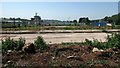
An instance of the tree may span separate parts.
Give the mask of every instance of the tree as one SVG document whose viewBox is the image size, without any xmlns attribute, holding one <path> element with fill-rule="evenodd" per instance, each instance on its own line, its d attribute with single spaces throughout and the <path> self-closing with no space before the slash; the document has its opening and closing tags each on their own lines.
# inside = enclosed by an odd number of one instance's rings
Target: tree
<svg viewBox="0 0 120 68">
<path fill-rule="evenodd" d="M 34 19 L 35 18 L 31 18 L 32 22 Z"/>
<path fill-rule="evenodd" d="M 19 29 L 20 28 L 20 24 L 18 24 Z"/>
<path fill-rule="evenodd" d="M 86 18 L 79 18 L 79 23 L 85 23 L 87 25 L 91 24 L 90 23 L 90 21 L 88 17 Z"/>
<path fill-rule="evenodd" d="M 108 17 L 109 18 L 107 15 L 104 19 L 104 21 L 108 21 Z"/>
<path fill-rule="evenodd" d="M 43 22 L 43 20 L 40 21 Z"/>
<path fill-rule="evenodd" d="M 7 18 L 2 18 L 5 20 Z"/>
<path fill-rule="evenodd" d="M 89 25 L 90 23 L 88 16 L 86 19 L 86 25 Z"/>
<path fill-rule="evenodd" d="M 112 15 L 111 17 L 107 17 L 107 15 L 104 19 L 104 21 L 107 21 L 112 24 L 119 25 L 120 25 L 120 13 L 118 14 Z"/>
<path fill-rule="evenodd" d="M 15 18 L 13 18 L 13 21 L 15 27 Z"/>
<path fill-rule="evenodd" d="M 10 17 L 10 20 L 12 20 L 14 19 Z"/>
<path fill-rule="evenodd" d="M 77 20 L 73 20 L 73 22 L 75 25 L 76 27 L 77 23 Z"/>
<path fill-rule="evenodd" d="M 20 20 L 22 18 L 18 17 L 20 18 L 16 18 L 16 20 Z"/>
<path fill-rule="evenodd" d="M 84 18 L 79 18 L 79 23 L 81 23 L 83 19 Z"/>
<path fill-rule="evenodd" d="M 74 21 L 69 21 L 71 23 Z"/>
<path fill-rule="evenodd" d="M 73 20 L 74 23 L 77 23 L 77 20 Z"/>
</svg>

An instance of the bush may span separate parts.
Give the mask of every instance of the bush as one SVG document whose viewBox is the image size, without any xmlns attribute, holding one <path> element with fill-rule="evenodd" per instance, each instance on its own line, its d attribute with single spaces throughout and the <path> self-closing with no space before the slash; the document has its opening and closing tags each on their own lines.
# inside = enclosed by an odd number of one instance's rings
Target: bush
<svg viewBox="0 0 120 68">
<path fill-rule="evenodd" d="M 86 38 L 84 43 L 83 41 L 83 44 L 92 46 L 92 41 L 91 41 L 87 39 Z"/>
<path fill-rule="evenodd" d="M 47 46 L 45 42 L 42 37 L 38 36 L 36 40 L 34 42 L 38 49 L 43 50 L 47 48 Z"/>
<path fill-rule="evenodd" d="M 107 30 L 106 29 L 102 29 L 102 32 L 107 32 Z"/>
<path fill-rule="evenodd" d="M 99 49 L 103 49 L 103 50 L 111 48 L 115 48 L 113 47 L 118 48 L 120 48 L 120 33 L 116 34 L 117 33 L 113 34 L 110 36 L 108 34 L 107 40 L 106 38 L 106 42 L 101 42 L 96 39 L 93 40 L 93 41 L 86 39 L 85 38 L 85 42 L 74 42 L 62 43 L 64 45 L 70 45 L 68 46 L 75 45 L 87 45 L 98 48 Z"/>
<path fill-rule="evenodd" d="M 9 37 L 4 40 L 2 40 L 2 52 L 4 53 L 8 51 L 6 50 L 18 50 L 22 49 L 23 45 L 24 47 L 25 41 L 23 38 L 19 38 L 19 40 L 17 41 L 15 41 Z"/>
<path fill-rule="evenodd" d="M 112 48 L 117 47 L 115 48 L 120 48 L 120 34 L 112 34 L 110 37 L 108 34 L 107 41 L 105 42 L 100 42 L 97 40 L 89 41 L 91 40 L 86 39 L 84 43 L 83 41 L 83 44 L 88 45 L 95 47 L 97 47 L 99 49 L 105 49 Z"/>
<path fill-rule="evenodd" d="M 5 52 L 7 52 L 7 50 L 14 50 L 15 45 L 16 47 L 15 41 L 12 40 L 14 39 L 10 39 L 10 37 L 7 38 L 3 41 L 2 39 L 2 50 L 3 54 Z"/>
<path fill-rule="evenodd" d="M 107 48 L 116 47 L 116 48 L 120 48 L 120 34 L 112 34 L 110 37 L 108 34 L 106 45 Z"/>
<path fill-rule="evenodd" d="M 20 37 L 18 41 L 16 41 L 16 46 L 17 44 L 16 49 L 17 50 L 21 50 L 25 43 L 25 39 L 21 37 Z"/>
<path fill-rule="evenodd" d="M 97 41 L 99 40 L 94 40 L 92 43 L 93 48 L 94 47 L 97 47 L 99 49 L 104 49 L 105 47 L 104 48 L 104 43 Z"/>
<path fill-rule="evenodd" d="M 91 41 L 87 39 L 84 40 L 86 41 L 82 43 L 85 45 L 89 45 L 95 47 L 99 49 L 103 49 L 104 48 L 102 42 L 100 42 L 96 39 L 95 39 L 92 41 Z"/>
</svg>

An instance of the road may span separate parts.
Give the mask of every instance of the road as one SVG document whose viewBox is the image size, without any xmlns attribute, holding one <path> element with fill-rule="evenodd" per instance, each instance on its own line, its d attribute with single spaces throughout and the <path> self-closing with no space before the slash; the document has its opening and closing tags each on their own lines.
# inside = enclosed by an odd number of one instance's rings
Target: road
<svg viewBox="0 0 120 68">
<path fill-rule="evenodd" d="M 7 37 L 10 37 L 16 40 L 20 37 L 22 37 L 26 39 L 26 43 L 30 43 L 35 41 L 33 40 L 35 40 L 37 36 L 42 36 L 43 38 L 46 42 L 46 43 L 51 44 L 59 43 L 64 42 L 82 42 L 86 39 L 87 39 L 91 40 L 96 39 L 102 42 L 105 42 L 106 39 L 108 34 L 106 33 L 45 33 L 43 34 L 2 34 L 0 35 L 0 39 L 4 39 L 3 40 Z"/>
<path fill-rule="evenodd" d="M 103 33 L 103 30 L 97 29 L 93 29 L 95 30 L 88 29 L 90 30 L 41 30 L 37 31 L 33 30 L 27 30 L 13 31 L 0 31 L 1 34 L 33 34 L 46 33 Z M 106 30 L 108 29 L 104 30 L 109 33 L 114 32 L 120 32 L 120 29 L 110 29 Z"/>
</svg>

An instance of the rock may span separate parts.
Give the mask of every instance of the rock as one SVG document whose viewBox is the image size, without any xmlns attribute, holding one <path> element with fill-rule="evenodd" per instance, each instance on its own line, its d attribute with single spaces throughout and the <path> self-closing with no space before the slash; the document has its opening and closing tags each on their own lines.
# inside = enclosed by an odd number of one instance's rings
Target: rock
<svg viewBox="0 0 120 68">
<path fill-rule="evenodd" d="M 12 50 L 8 50 L 7 53 L 12 53 Z"/>
<path fill-rule="evenodd" d="M 97 48 L 93 48 L 92 52 L 95 52 L 100 50 Z"/>
<path fill-rule="evenodd" d="M 103 53 L 99 51 L 96 52 L 93 52 L 97 55 L 101 55 Z"/>
<path fill-rule="evenodd" d="M 7 61 L 7 63 L 11 63 L 13 61 Z"/>
<path fill-rule="evenodd" d="M 24 53 L 21 49 L 20 51 L 18 51 L 17 55 L 20 55 Z"/>
<path fill-rule="evenodd" d="M 53 61 L 55 58 L 56 57 L 52 57 Z"/>
<path fill-rule="evenodd" d="M 11 56 L 10 55 L 12 52 L 12 50 L 7 50 L 7 56 Z"/>
<path fill-rule="evenodd" d="M 24 57 L 24 55 L 21 55 L 20 58 L 23 59 Z"/>
<path fill-rule="evenodd" d="M 79 52 L 81 50 L 79 49 L 73 49 L 74 52 Z"/>
<path fill-rule="evenodd" d="M 35 45 L 33 43 L 30 43 L 26 44 L 26 45 L 22 47 L 22 51 L 26 52 L 27 53 L 36 53 L 35 49 Z"/>
<path fill-rule="evenodd" d="M 104 50 L 100 49 L 100 50 L 97 48 L 93 48 L 92 52 L 98 52 L 98 51 L 102 52 Z"/>
<path fill-rule="evenodd" d="M 71 59 L 78 60 L 84 61 L 78 56 L 68 56 L 67 59 Z"/>
<path fill-rule="evenodd" d="M 74 56 L 68 56 L 67 59 L 75 58 L 74 57 Z"/>
</svg>

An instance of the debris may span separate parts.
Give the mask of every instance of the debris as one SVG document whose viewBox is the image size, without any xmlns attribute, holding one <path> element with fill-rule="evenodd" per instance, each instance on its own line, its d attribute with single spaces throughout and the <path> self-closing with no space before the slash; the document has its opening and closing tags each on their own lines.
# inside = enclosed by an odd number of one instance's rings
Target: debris
<svg viewBox="0 0 120 68">
<path fill-rule="evenodd" d="M 35 53 L 36 52 L 35 49 L 35 45 L 33 43 L 30 43 L 26 44 L 25 47 L 24 45 L 22 49 L 24 52 L 31 53 Z"/>
<path fill-rule="evenodd" d="M 53 61 L 55 58 L 56 57 L 52 57 Z"/>
<path fill-rule="evenodd" d="M 11 63 L 11 61 L 6 61 L 9 63 Z"/>
<path fill-rule="evenodd" d="M 12 50 L 9 50 L 6 52 L 11 53 L 12 53 Z"/>
<path fill-rule="evenodd" d="M 78 56 L 68 56 L 67 59 L 72 59 L 79 60 L 83 60 Z"/>
<path fill-rule="evenodd" d="M 100 50 L 97 48 L 93 48 L 92 52 L 98 52 L 98 51 L 102 52 L 104 50 L 100 49 Z"/>
</svg>

